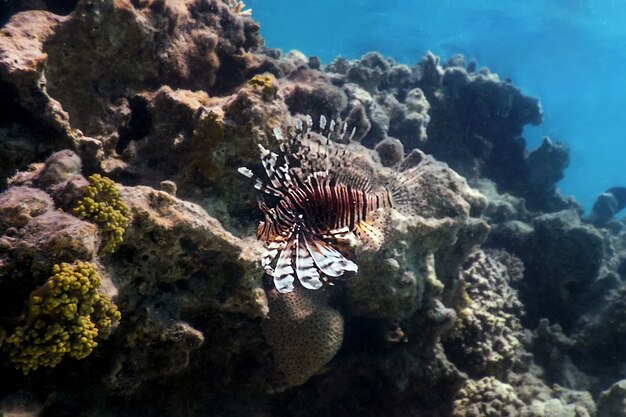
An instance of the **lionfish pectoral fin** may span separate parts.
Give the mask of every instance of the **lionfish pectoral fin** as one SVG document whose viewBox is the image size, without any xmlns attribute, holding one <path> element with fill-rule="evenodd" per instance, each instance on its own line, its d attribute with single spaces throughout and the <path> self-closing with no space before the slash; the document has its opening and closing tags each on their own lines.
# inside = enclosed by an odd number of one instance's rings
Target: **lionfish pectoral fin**
<svg viewBox="0 0 626 417">
<path fill-rule="evenodd" d="M 271 265 L 278 255 L 280 249 L 276 247 L 269 247 L 262 253 L 261 265 L 264 270 L 268 275 L 273 276 L 274 270 Z"/>
<path fill-rule="evenodd" d="M 346 226 L 338 229 L 334 229 L 328 232 L 328 234 L 322 236 L 332 240 L 340 245 L 345 246 L 353 247 L 356 242 L 356 237 L 352 231 Z"/>
<path fill-rule="evenodd" d="M 344 256 L 331 246 L 320 240 L 312 238 L 313 239 L 305 239 L 305 244 L 315 264 L 324 275 L 331 277 L 338 277 L 342 275 L 346 272 L 357 272 L 358 268 L 355 263 L 345 258 Z"/>
<path fill-rule="evenodd" d="M 356 226 L 356 234 L 358 239 L 362 244 L 366 248 L 373 251 L 377 251 L 381 248 L 385 238 L 385 235 L 381 228 L 381 218 L 382 214 L 378 211 L 371 214 L 371 218 L 366 221 L 359 222 Z"/>
<path fill-rule="evenodd" d="M 306 288 L 315 290 L 321 288 L 323 284 L 320 279 L 320 275 L 306 244 L 306 239 L 304 235 L 300 234 L 297 238 L 295 249 L 296 253 L 295 259 L 296 269 L 296 275 L 302 285 Z"/>
<path fill-rule="evenodd" d="M 294 270 L 292 266 L 293 242 L 289 242 L 285 248 L 279 254 L 276 266 L 272 274 L 273 279 L 276 289 L 281 293 L 287 293 L 293 291 L 294 287 L 293 283 L 295 279 L 293 275 L 294 274 Z"/>
</svg>

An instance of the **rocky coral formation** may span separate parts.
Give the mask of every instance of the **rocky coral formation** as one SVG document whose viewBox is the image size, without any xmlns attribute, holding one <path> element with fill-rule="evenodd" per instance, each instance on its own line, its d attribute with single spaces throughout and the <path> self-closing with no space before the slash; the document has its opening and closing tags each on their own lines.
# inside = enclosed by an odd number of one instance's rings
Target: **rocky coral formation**
<svg viewBox="0 0 626 417">
<path fill-rule="evenodd" d="M 410 68 L 372 52 L 353 62 L 339 58 L 327 66 L 296 51 L 285 54 L 262 46 L 257 25 L 237 2 L 215 0 L 147 1 L 80 0 L 76 2 L 13 2 L 0 18 L 0 314 L 0 411 L 30 410 L 48 415 L 280 415 L 594 416 L 592 397 L 624 378 L 624 282 L 626 278 L 626 224 L 615 217 L 622 205 L 618 187 L 601 198 L 592 216 L 581 220 L 579 205 L 560 195 L 555 186 L 568 162 L 567 149 L 548 139 L 529 153 L 521 136 L 524 125 L 541 123 L 539 100 L 527 96 L 510 83 L 458 55 L 443 63 L 431 53 Z M 319 292 L 276 294 L 260 266 L 262 247 L 253 234 L 259 219 L 254 188 L 236 172 L 240 166 L 262 169 L 255 145 L 276 149 L 272 128 L 289 129 L 290 117 L 299 114 L 342 118 L 355 128 L 354 143 L 345 144 L 378 185 L 395 176 L 411 175 L 410 210 L 388 211 L 384 239 L 379 252 L 352 247 L 350 257 L 359 265 L 359 273 Z M 73 350 L 75 332 L 52 332 L 48 340 L 73 345 L 68 352 L 82 360 L 33 361 L 34 355 L 12 355 L 9 348 L 32 332 L 27 311 L 41 309 L 38 288 L 46 288 L 55 264 L 86 266 L 82 279 L 70 265 L 54 276 L 65 282 L 94 278 L 85 298 L 114 301 L 122 315 L 119 326 L 108 326 L 118 318 L 111 305 L 62 301 L 61 315 L 90 319 L 99 331 L 98 346 L 93 349 L 93 328 L 87 325 L 85 348 Z M 599 397 L 598 415 L 610 415 L 621 397 L 618 385 Z M 14 369 L 12 357 L 32 371 L 26 376 Z M 102 281 L 96 291 L 95 270 Z M 75 389 L 87 380 L 88 390 Z"/>
<path fill-rule="evenodd" d="M 23 186 L 12 188 L 0 195 L 0 212 L 3 220 L 0 229 L 0 285 L 2 296 L 0 315 L 0 326 L 4 334 L 1 346 L 11 362 L 26 373 L 41 366 L 56 366 L 66 354 L 80 359 L 88 355 L 97 344 L 95 339 L 101 331 L 106 335 L 113 321 L 119 319 L 119 314 L 114 306 L 110 304 L 107 294 L 114 294 L 109 278 L 101 278 L 94 265 L 85 262 L 93 259 L 96 252 L 98 237 L 95 227 L 72 216 L 55 211 L 52 197 L 40 190 Z"/>
<path fill-rule="evenodd" d="M 626 416 L 626 380 L 622 380 L 614 384 L 607 390 L 600 394 L 598 402 L 598 410 L 597 417 L 621 417 Z"/>
<path fill-rule="evenodd" d="M 518 411 L 524 404 L 518 397 L 513 387 L 507 384 L 503 383 L 492 377 L 486 377 L 477 381 L 470 380 L 460 390 L 457 398 L 454 403 L 453 417 L 510 417 L 519 415 Z"/>
<path fill-rule="evenodd" d="M 589 393 L 572 391 L 558 387 L 549 388 L 531 377 L 524 377 L 521 385 L 504 383 L 492 377 L 486 377 L 476 381 L 470 380 L 460 390 L 454 402 L 453 417 L 484 416 L 537 417 L 559 416 L 570 417 L 589 417 L 595 415 L 595 406 Z"/>
<path fill-rule="evenodd" d="M 617 214 L 626 207 L 626 187 L 612 187 L 598 197 L 592 208 L 592 212 L 584 219 L 597 225 L 605 225 L 609 222 L 614 219 L 615 215 Z"/>
<path fill-rule="evenodd" d="M 446 339 L 445 347 L 451 358 L 461 369 L 466 371 L 471 375 L 488 375 L 503 378 L 512 367 L 520 358 L 522 331 L 520 319 L 523 312 L 522 305 L 509 285 L 511 280 L 507 267 L 483 252 L 476 252 L 469 256 L 460 274 L 459 287 L 459 317 L 454 330 Z"/>
</svg>

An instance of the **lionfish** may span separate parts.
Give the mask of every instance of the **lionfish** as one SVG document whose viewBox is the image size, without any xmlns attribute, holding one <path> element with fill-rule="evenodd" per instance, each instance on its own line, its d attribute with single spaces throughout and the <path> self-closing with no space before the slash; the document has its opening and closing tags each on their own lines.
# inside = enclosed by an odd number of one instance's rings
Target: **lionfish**
<svg viewBox="0 0 626 417">
<path fill-rule="evenodd" d="M 295 119 L 295 134 L 285 136 L 280 128 L 275 128 L 273 132 L 279 144 L 280 153 L 274 153 L 259 144 L 261 159 L 267 178 L 262 179 L 245 167 L 239 168 L 239 172 L 255 182 L 254 187 L 275 202 L 270 208 L 265 198 L 259 198 L 259 207 L 264 216 L 257 229 L 257 238 L 265 243 L 266 249 L 262 257 L 262 265 L 267 274 L 271 276 L 278 291 L 284 293 L 293 291 L 296 276 L 304 289 L 320 289 L 330 279 L 339 277 L 349 272 L 356 273 L 358 266 L 337 249 L 357 239 L 371 248 L 379 247 L 383 237 L 375 214 L 379 209 L 391 208 L 394 195 L 401 193 L 388 189 L 373 193 L 369 172 L 352 159 L 345 146 L 333 141 L 350 142 L 354 135 L 355 129 L 348 136 L 345 122 L 340 128 L 333 119 L 328 123 L 326 117 L 321 116 L 319 122 L 319 132 L 312 131 L 313 123 L 311 116 L 306 116 L 305 120 Z"/>
</svg>

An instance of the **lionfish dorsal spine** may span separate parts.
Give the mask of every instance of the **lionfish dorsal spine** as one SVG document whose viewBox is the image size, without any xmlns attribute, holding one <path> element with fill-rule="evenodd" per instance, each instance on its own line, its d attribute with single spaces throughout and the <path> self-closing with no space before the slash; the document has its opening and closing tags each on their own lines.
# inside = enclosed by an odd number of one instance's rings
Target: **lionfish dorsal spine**
<svg viewBox="0 0 626 417">
<path fill-rule="evenodd" d="M 323 115 L 321 115 L 320 118 L 320 123 L 319 121 L 320 126 L 320 130 L 321 130 L 325 129 L 327 121 L 326 117 Z"/>
<path fill-rule="evenodd" d="M 251 170 L 245 167 L 240 167 L 238 170 L 239 173 L 255 181 L 254 188 L 264 193 L 273 195 L 277 197 L 280 197 L 284 195 L 280 190 L 273 187 L 267 184 L 253 173 Z"/>
</svg>

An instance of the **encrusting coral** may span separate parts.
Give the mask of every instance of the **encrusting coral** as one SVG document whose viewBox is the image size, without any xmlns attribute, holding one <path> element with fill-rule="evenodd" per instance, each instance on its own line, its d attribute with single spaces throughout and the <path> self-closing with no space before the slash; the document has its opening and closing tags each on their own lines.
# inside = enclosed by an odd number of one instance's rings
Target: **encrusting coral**
<svg viewBox="0 0 626 417">
<path fill-rule="evenodd" d="M 105 296 L 99 293 L 101 279 L 94 265 L 88 262 L 77 261 L 72 264 L 65 263 L 53 265 L 52 275 L 44 285 L 32 293 L 28 302 L 27 323 L 17 328 L 6 340 L 10 361 L 26 374 L 42 366 L 55 367 L 66 355 L 81 360 L 89 355 L 97 345 L 96 337 L 110 329 L 114 322 L 119 321 L 121 315 L 116 306 Z"/>
<path fill-rule="evenodd" d="M 123 235 L 129 221 L 127 208 L 120 198 L 118 190 L 115 183 L 111 180 L 98 174 L 93 174 L 88 178 L 90 185 L 86 187 L 82 198 L 78 200 L 75 206 L 72 210 L 73 214 L 82 219 L 90 219 L 98 225 L 103 237 L 103 244 L 101 248 L 102 252 L 107 253 L 112 253 L 123 240 Z"/>
<path fill-rule="evenodd" d="M 276 97 L 278 90 L 275 77 L 270 73 L 266 73 L 253 76 L 248 82 L 249 85 L 260 88 L 263 94 L 263 97 L 268 101 Z"/>
<path fill-rule="evenodd" d="M 453 417 L 510 417 L 518 415 L 517 410 L 525 405 L 518 397 L 513 387 L 492 377 L 487 377 L 477 381 L 469 379 L 459 392 L 454 402 Z"/>
<path fill-rule="evenodd" d="M 509 370 L 520 355 L 522 332 L 520 320 L 524 308 L 509 285 L 510 276 L 506 266 L 482 251 L 478 251 L 470 255 L 460 274 L 460 297 L 463 299 L 455 331 L 446 338 L 446 349 L 462 369 L 473 374 L 502 376 Z"/>
</svg>

